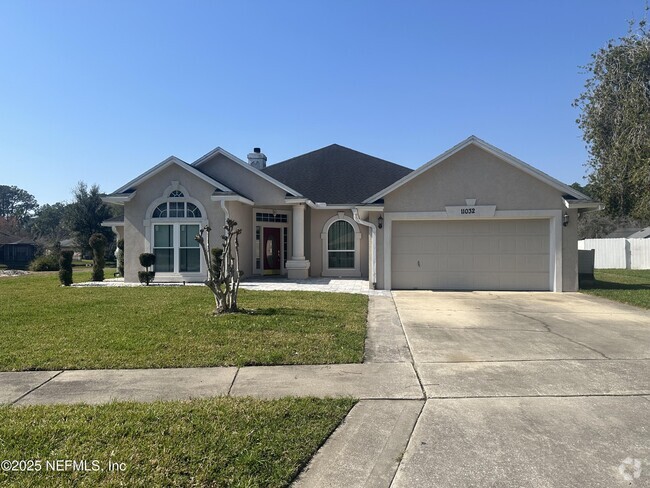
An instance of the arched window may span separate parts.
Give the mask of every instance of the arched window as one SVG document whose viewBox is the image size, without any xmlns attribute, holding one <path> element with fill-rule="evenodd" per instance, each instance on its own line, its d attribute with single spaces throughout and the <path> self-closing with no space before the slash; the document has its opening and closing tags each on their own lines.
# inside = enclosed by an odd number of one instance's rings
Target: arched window
<svg viewBox="0 0 650 488">
<path fill-rule="evenodd" d="M 178 202 L 173 201 L 162 203 L 155 208 L 152 214 L 152 218 L 201 218 L 202 216 L 201 212 L 197 206 L 189 202 Z"/>
<path fill-rule="evenodd" d="M 329 227 L 327 240 L 328 242 L 328 267 L 331 269 L 353 269 L 355 266 L 355 231 L 351 224 L 344 220 L 337 220 Z"/>
<path fill-rule="evenodd" d="M 204 215 L 205 211 L 199 208 L 200 203 L 190 197 L 184 188 L 177 188 L 168 188 L 161 197 L 152 203 L 149 208 L 150 220 L 145 220 L 145 226 L 150 226 L 148 231 L 151 252 L 156 255 L 156 262 L 153 269 L 158 273 L 171 273 L 182 276 L 186 273 L 201 273 L 203 266 L 198 242 L 195 240 L 195 236 L 199 233 L 201 226 L 207 224 Z"/>
<path fill-rule="evenodd" d="M 321 235 L 322 247 L 322 276 L 337 276 L 356 277 L 361 276 L 360 253 L 361 230 L 356 222 L 342 211 L 325 222 Z"/>
</svg>

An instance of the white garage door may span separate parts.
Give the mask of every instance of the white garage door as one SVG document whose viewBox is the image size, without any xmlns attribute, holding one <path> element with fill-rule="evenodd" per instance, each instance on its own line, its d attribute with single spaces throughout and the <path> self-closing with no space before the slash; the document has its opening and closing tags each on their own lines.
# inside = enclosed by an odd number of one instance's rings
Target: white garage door
<svg viewBox="0 0 650 488">
<path fill-rule="evenodd" d="M 392 225 L 392 289 L 502 290 L 549 290 L 549 220 L 534 220 L 429 221 L 395 221 Z"/>
</svg>

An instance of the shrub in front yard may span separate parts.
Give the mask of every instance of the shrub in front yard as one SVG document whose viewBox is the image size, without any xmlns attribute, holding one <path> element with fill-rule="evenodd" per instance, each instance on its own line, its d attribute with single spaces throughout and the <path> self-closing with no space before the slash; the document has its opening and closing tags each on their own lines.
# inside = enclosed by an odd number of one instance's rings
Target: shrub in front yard
<svg viewBox="0 0 650 488">
<path fill-rule="evenodd" d="M 32 271 L 55 271 L 59 270 L 59 265 L 57 256 L 53 254 L 49 254 L 47 255 L 42 255 L 36 258 L 30 263 L 29 268 Z"/>
<path fill-rule="evenodd" d="M 66 286 L 70 286 L 73 282 L 73 271 L 72 267 L 73 251 L 61 251 L 59 261 L 59 279 L 62 285 Z"/>
<path fill-rule="evenodd" d="M 151 266 L 155 265 L 156 257 L 153 253 L 142 253 L 139 257 L 140 264 L 147 269 L 144 271 L 139 271 L 138 276 L 140 283 L 144 283 L 148 286 L 155 276 L 155 271 L 149 271 Z"/>
<path fill-rule="evenodd" d="M 104 255 L 107 244 L 107 239 L 103 234 L 95 233 L 89 238 L 89 244 L 93 252 L 93 265 L 91 281 L 103 281 L 104 279 L 105 256 Z"/>
</svg>

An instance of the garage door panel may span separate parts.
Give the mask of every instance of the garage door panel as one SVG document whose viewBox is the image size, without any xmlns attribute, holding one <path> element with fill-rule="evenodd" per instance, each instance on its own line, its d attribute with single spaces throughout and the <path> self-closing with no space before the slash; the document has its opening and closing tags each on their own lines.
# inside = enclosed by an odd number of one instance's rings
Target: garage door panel
<svg viewBox="0 0 650 488">
<path fill-rule="evenodd" d="M 540 236 L 515 236 L 515 250 L 516 254 L 538 254 L 543 252 L 548 249 L 548 240 Z"/>
<path fill-rule="evenodd" d="M 471 254 L 473 251 L 473 243 L 471 237 L 461 236 L 454 237 L 449 237 L 445 238 L 446 249 L 448 254 L 455 255 L 460 255 Z"/>
<path fill-rule="evenodd" d="M 392 287 L 396 289 L 425 289 L 420 282 L 421 273 L 412 273 L 404 271 L 396 271 L 392 273 Z"/>
<path fill-rule="evenodd" d="M 516 271 L 521 272 L 543 272 L 548 269 L 549 265 L 549 260 L 548 255 L 533 254 L 529 255 L 515 255 L 516 265 Z"/>
<path fill-rule="evenodd" d="M 431 221 L 393 222 L 392 261 L 392 289 L 538 290 L 549 290 L 549 220 L 508 220 L 442 221 Z"/>
<path fill-rule="evenodd" d="M 404 272 L 418 272 L 417 258 L 412 255 L 395 255 L 392 266 L 396 270 Z"/>
<path fill-rule="evenodd" d="M 499 272 L 500 268 L 500 260 L 498 255 L 473 255 L 474 270 L 479 273 L 494 272 Z"/>
<path fill-rule="evenodd" d="M 517 255 L 513 254 L 508 255 L 499 255 L 499 268 L 500 272 L 515 272 L 517 265 Z"/>
<path fill-rule="evenodd" d="M 514 238 L 513 240 L 513 235 L 503 235 L 498 237 L 499 247 L 499 254 L 516 254 L 516 244 Z"/>
<path fill-rule="evenodd" d="M 468 238 L 468 240 L 472 246 L 472 253 L 491 254 L 500 254 L 500 240 L 493 237 L 495 236 L 476 236 Z"/>
</svg>

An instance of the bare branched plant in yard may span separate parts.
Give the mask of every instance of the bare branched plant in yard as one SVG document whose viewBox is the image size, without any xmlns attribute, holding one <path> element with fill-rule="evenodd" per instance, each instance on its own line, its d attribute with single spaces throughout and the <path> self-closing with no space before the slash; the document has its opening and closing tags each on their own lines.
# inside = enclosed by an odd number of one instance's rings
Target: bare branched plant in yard
<svg viewBox="0 0 650 488">
<path fill-rule="evenodd" d="M 208 277 L 204 283 L 212 291 L 215 301 L 214 315 L 239 312 L 237 300 L 240 279 L 244 272 L 239 269 L 239 237 L 242 229 L 236 229 L 237 222 L 228 218 L 224 228 L 225 234 L 221 236 L 222 240 L 222 248 L 210 249 L 210 236 L 211 228 L 207 225 L 203 227 L 195 238 L 202 250 L 208 269 Z"/>
</svg>

